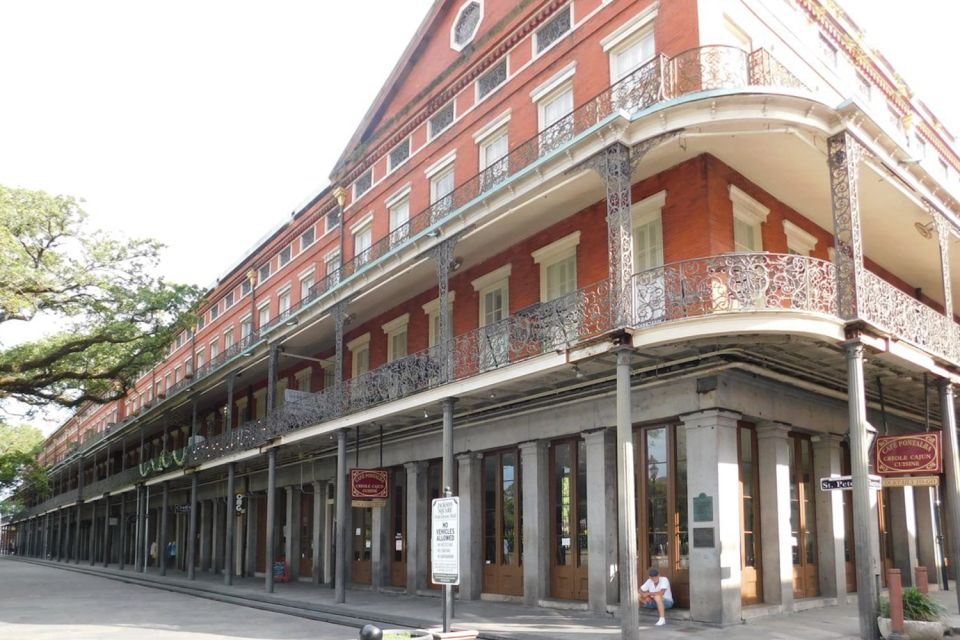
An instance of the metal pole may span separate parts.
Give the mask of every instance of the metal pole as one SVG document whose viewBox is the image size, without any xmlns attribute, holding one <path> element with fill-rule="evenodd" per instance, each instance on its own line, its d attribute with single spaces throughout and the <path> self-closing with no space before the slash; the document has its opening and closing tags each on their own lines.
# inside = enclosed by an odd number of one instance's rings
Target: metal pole
<svg viewBox="0 0 960 640">
<path fill-rule="evenodd" d="M 189 529 L 187 543 L 187 576 L 190 581 L 195 579 L 196 552 L 197 510 L 198 475 L 194 472 L 191 476 L 191 483 L 189 513 Z"/>
<path fill-rule="evenodd" d="M 168 481 L 164 481 L 162 485 L 162 495 L 160 519 L 160 532 L 158 548 L 158 560 L 160 568 L 160 575 L 165 576 L 167 567 L 168 555 L 166 551 L 167 543 L 168 513 L 169 490 Z"/>
<path fill-rule="evenodd" d="M 142 548 L 141 557 L 142 563 L 140 569 L 141 573 L 146 573 L 149 563 L 150 540 L 149 529 L 149 517 L 150 489 L 149 485 L 144 485 L 144 500 L 143 509 L 141 513 L 142 521 Z"/>
<path fill-rule="evenodd" d="M 63 507 L 59 506 L 57 512 L 57 524 L 56 547 L 55 557 L 57 562 L 61 562 L 63 558 L 63 513 Z"/>
<path fill-rule="evenodd" d="M 879 587 L 878 582 L 879 570 L 878 543 L 874 544 L 874 518 L 871 507 L 869 480 L 869 450 L 863 368 L 863 345 L 856 339 L 846 343 L 848 370 L 849 435 L 851 460 L 854 540 L 858 550 L 856 562 L 860 637 L 866 640 L 876 640 L 880 637 L 877 625 Z"/>
<path fill-rule="evenodd" d="M 336 540 L 335 569 L 335 603 L 345 603 L 345 559 L 347 555 L 345 551 L 347 536 L 346 521 L 347 499 L 346 464 L 347 433 L 345 429 L 341 429 L 338 433 L 336 492 Z"/>
<path fill-rule="evenodd" d="M 442 408 L 443 412 L 442 433 L 442 470 L 443 496 L 448 497 L 454 495 L 453 489 L 454 473 L 454 444 L 453 421 L 453 411 L 456 398 L 448 397 L 443 400 Z M 446 634 L 450 629 L 450 620 L 453 616 L 453 586 L 446 583 L 443 588 L 444 592 L 443 607 L 443 629 Z"/>
<path fill-rule="evenodd" d="M 274 592 L 273 568 L 275 553 L 274 526 L 275 522 L 276 484 L 276 448 L 271 448 L 268 452 L 268 478 L 267 501 L 266 530 L 266 555 L 265 578 L 265 590 L 270 593 Z"/>
<path fill-rule="evenodd" d="M 631 350 L 623 345 L 617 350 L 616 397 L 618 488 L 618 503 L 621 635 L 624 640 L 639 640 L 639 589 L 637 569 L 637 552 L 634 454 L 631 409 Z"/>
<path fill-rule="evenodd" d="M 104 523 L 102 547 L 102 557 L 103 565 L 106 569 L 109 565 L 110 555 L 110 508 L 109 493 L 104 493 L 104 500 L 105 509 L 104 514 Z"/>
<path fill-rule="evenodd" d="M 234 530 L 236 517 L 235 498 L 235 463 L 230 463 L 228 467 L 226 508 L 225 519 L 224 571 L 224 585 L 232 585 L 234 568 Z"/>
<path fill-rule="evenodd" d="M 126 505 L 126 493 L 120 493 L 120 503 L 118 523 L 119 544 L 118 553 L 118 568 L 124 571 L 126 562 L 127 534 Z"/>
<path fill-rule="evenodd" d="M 960 520 L 960 460 L 958 456 L 960 449 L 958 442 L 953 386 L 946 380 L 940 380 L 940 399 L 943 424 L 943 437 L 945 470 L 944 495 L 946 502 L 950 549 L 950 564 L 955 567 L 960 567 Z M 960 607 L 960 585 L 955 592 L 957 592 L 958 607 Z"/>
<path fill-rule="evenodd" d="M 96 542 L 95 537 L 97 509 L 97 502 L 93 501 L 91 504 L 91 520 L 89 532 L 89 542 L 88 546 L 89 552 L 89 565 L 94 567 L 96 560 Z"/>
<path fill-rule="evenodd" d="M 82 501 L 78 500 L 75 510 L 76 510 L 76 514 L 75 523 L 76 521 L 73 544 L 74 552 L 74 557 L 73 559 L 75 564 L 79 564 L 80 556 L 80 535 L 81 521 Z"/>
</svg>

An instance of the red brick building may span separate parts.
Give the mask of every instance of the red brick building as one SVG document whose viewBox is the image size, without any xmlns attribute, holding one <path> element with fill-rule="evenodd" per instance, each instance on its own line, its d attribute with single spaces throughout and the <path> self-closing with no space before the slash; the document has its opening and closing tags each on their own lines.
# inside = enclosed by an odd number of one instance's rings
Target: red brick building
<svg viewBox="0 0 960 640">
<path fill-rule="evenodd" d="M 450 485 L 463 510 L 461 598 L 506 597 L 536 606 L 545 600 L 584 601 L 595 611 L 635 611 L 636 567 L 657 567 L 672 580 L 677 602 L 695 620 L 733 624 L 749 606 L 777 612 L 829 602 L 874 581 L 869 555 L 912 576 L 911 566 L 940 567 L 935 489 L 925 486 L 823 493 L 818 477 L 867 473 L 870 423 L 884 433 L 910 433 L 950 419 L 960 351 L 951 290 L 960 273 L 948 256 L 957 230 L 959 159 L 951 136 L 879 55 L 862 47 L 855 23 L 832 4 L 813 0 L 728 3 L 687 0 L 461 0 L 434 4 L 333 169 L 331 184 L 221 276 L 194 332 L 182 335 L 124 402 L 83 408 L 50 438 L 43 454 L 55 488 L 14 523 L 21 549 L 66 560 L 142 565 L 151 541 L 179 545 L 178 568 L 256 576 L 282 557 L 299 580 L 372 587 L 429 590 L 428 501 Z M 390 493 L 381 506 L 350 507 L 345 478 L 350 467 L 388 469 Z M 945 436 L 948 492 L 956 490 L 956 440 Z M 624 614 L 625 638 L 637 623 Z"/>
</svg>

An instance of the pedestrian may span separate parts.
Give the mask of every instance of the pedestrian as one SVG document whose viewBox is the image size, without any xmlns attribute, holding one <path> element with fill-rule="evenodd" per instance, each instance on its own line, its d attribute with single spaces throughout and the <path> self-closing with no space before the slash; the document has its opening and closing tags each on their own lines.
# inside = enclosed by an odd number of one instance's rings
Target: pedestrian
<svg viewBox="0 0 960 640">
<path fill-rule="evenodd" d="M 158 551 L 158 546 L 155 540 L 151 542 L 149 552 L 149 556 L 152 561 L 156 564 L 157 557 Z"/>
<path fill-rule="evenodd" d="M 659 575 L 659 571 L 655 568 L 651 568 L 648 573 L 649 577 L 647 581 L 641 586 L 640 593 L 641 602 L 645 608 L 651 609 L 656 608 L 659 614 L 659 619 L 655 626 L 661 626 L 666 624 L 665 615 L 665 610 L 674 607 L 674 602 L 670 585 L 669 579 Z"/>
<path fill-rule="evenodd" d="M 167 543 L 166 552 L 166 556 L 168 559 L 167 566 L 173 565 L 175 568 L 176 564 L 177 550 L 177 545 L 175 541 L 171 541 Z"/>
</svg>

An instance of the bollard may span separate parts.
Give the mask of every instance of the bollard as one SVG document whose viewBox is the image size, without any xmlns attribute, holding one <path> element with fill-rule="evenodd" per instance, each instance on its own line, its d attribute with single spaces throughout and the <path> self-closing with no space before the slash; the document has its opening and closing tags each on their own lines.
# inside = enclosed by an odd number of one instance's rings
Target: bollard
<svg viewBox="0 0 960 640">
<path fill-rule="evenodd" d="M 893 633 L 893 637 L 902 637 L 904 630 L 903 595 L 902 591 L 901 572 L 899 569 L 889 569 L 887 580 L 889 594 L 891 627 Z"/>
<path fill-rule="evenodd" d="M 927 568 L 922 566 L 915 567 L 915 583 L 919 591 L 924 594 L 928 593 L 929 587 L 929 582 L 927 572 Z"/>
<path fill-rule="evenodd" d="M 371 624 L 366 624 L 361 630 L 359 636 L 359 640 L 382 640 L 383 633 L 381 629 L 375 625 Z"/>
</svg>

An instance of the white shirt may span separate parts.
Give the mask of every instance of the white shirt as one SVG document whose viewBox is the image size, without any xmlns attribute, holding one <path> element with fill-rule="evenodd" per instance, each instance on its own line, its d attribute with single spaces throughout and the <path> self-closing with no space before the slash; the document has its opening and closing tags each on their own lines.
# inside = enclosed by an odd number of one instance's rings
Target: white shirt
<svg viewBox="0 0 960 640">
<path fill-rule="evenodd" d="M 652 593 L 662 593 L 664 599 L 673 601 L 673 598 L 671 589 L 669 579 L 664 576 L 660 576 L 657 585 L 649 578 L 641 587 L 641 591 Z"/>
</svg>

